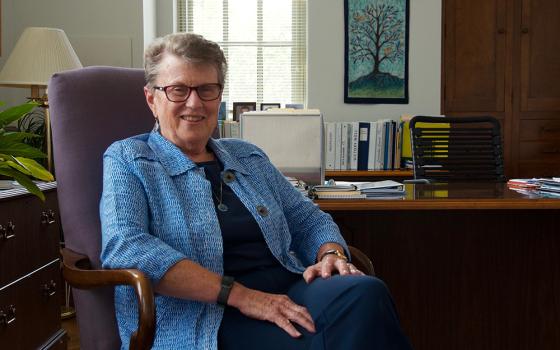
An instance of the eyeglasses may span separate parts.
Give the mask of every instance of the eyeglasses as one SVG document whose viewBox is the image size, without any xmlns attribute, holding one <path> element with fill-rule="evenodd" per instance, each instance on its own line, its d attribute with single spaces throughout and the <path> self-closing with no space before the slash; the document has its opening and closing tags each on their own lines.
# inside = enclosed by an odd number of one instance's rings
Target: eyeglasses
<svg viewBox="0 0 560 350">
<path fill-rule="evenodd" d="M 209 101 L 216 100 L 220 95 L 222 91 L 222 85 L 218 83 L 213 84 L 206 84 L 197 86 L 175 85 L 170 85 L 161 87 L 159 86 L 154 86 L 154 89 L 165 92 L 167 99 L 172 102 L 185 102 L 190 96 L 192 91 L 195 90 L 199 98 L 204 101 Z"/>
</svg>

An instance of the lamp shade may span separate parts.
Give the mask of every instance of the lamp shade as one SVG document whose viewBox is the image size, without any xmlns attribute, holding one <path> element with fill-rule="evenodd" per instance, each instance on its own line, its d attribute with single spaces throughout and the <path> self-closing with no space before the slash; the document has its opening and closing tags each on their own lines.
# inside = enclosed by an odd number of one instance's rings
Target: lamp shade
<svg viewBox="0 0 560 350">
<path fill-rule="evenodd" d="M 70 43 L 64 31 L 60 29 L 35 27 L 30 27 L 25 29 L 15 46 L 0 73 L 0 85 L 21 87 L 28 86 L 46 86 L 51 76 L 55 73 L 63 71 L 82 67 L 81 63 Z"/>
</svg>

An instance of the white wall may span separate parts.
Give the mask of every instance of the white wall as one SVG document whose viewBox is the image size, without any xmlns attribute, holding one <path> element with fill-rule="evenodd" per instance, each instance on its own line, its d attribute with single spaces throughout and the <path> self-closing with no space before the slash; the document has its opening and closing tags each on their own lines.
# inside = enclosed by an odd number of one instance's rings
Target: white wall
<svg viewBox="0 0 560 350">
<path fill-rule="evenodd" d="M 389 117 L 396 118 L 403 113 L 424 114 L 440 114 L 441 23 L 441 0 L 411 0 L 410 16 L 409 83 L 409 105 L 369 105 L 343 104 L 344 74 L 344 37 L 343 0 L 308 0 L 309 31 L 308 36 L 308 106 L 321 109 L 326 121 L 347 120 L 372 120 Z M 32 26 L 56 27 L 65 30 L 84 66 L 101 64 L 142 67 L 143 35 L 143 0 L 2 0 L 2 55 L 0 59 L 0 67 L 4 64 L 7 57 L 25 27 Z M 172 0 L 156 0 L 157 35 L 163 35 L 172 31 Z M 10 105 L 23 102 L 29 94 L 25 89 L 0 88 L 0 100 Z"/>
<path fill-rule="evenodd" d="M 110 65 L 130 67 L 141 67 L 143 47 L 142 0 L 2 0 L 2 55 L 0 59 L 0 67 L 4 65 L 7 58 L 24 28 L 32 26 L 39 26 L 60 28 L 65 31 L 84 66 L 93 65 Z M 8 106 L 24 102 L 29 93 L 26 89 L 0 87 L 0 101 L 4 101 Z"/>
<path fill-rule="evenodd" d="M 397 119 L 402 113 L 423 114 L 440 114 L 441 40 L 441 0 L 410 0 L 409 74 L 409 104 L 401 105 L 380 104 L 374 105 L 344 104 L 344 2 L 340 0 L 308 0 L 308 19 L 309 23 L 308 40 L 308 107 L 318 108 L 322 111 L 326 121 L 374 120 L 384 118 Z"/>
</svg>

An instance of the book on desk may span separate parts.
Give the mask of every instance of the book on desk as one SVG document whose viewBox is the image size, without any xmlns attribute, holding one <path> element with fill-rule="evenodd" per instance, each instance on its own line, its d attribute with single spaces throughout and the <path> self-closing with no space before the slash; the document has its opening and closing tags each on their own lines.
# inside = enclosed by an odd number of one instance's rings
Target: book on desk
<svg viewBox="0 0 560 350">
<path fill-rule="evenodd" d="M 349 182 L 337 181 L 339 182 L 330 181 L 323 186 L 315 186 L 312 190 L 313 197 L 317 199 L 382 199 L 386 198 L 395 199 L 401 198 L 405 196 L 405 189 L 403 184 L 392 180 L 383 180 L 385 181 L 365 182 Z"/>
</svg>

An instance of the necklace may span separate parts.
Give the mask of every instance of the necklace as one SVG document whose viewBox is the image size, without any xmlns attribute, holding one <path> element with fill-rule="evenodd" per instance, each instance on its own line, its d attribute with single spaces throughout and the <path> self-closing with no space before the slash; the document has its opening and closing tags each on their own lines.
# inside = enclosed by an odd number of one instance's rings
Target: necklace
<svg viewBox="0 0 560 350">
<path fill-rule="evenodd" d="M 221 211 L 222 212 L 226 212 L 228 211 L 228 207 L 227 205 L 223 203 L 223 183 L 220 179 L 220 194 L 218 198 L 218 195 L 214 192 L 214 188 L 212 187 L 211 186 L 212 193 L 215 197 L 218 202 L 217 209 Z"/>
</svg>

